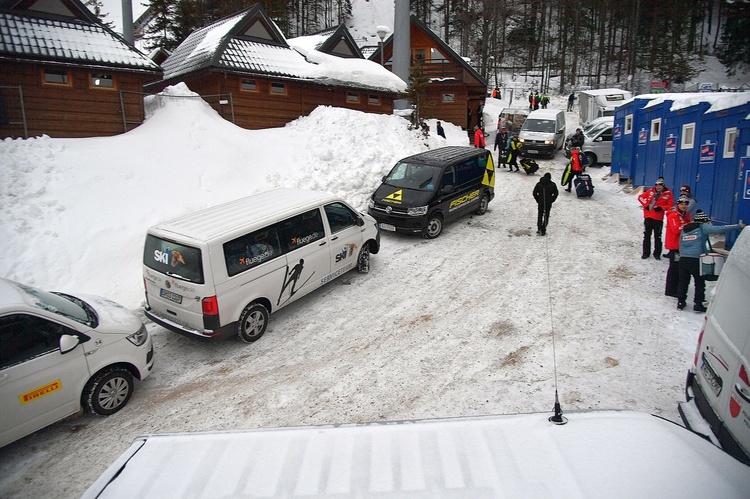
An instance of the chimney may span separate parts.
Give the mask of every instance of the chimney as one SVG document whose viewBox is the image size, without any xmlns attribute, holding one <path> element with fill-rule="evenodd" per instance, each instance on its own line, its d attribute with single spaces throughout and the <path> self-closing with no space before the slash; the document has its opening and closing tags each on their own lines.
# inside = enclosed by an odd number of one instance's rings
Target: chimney
<svg viewBox="0 0 750 499">
<path fill-rule="evenodd" d="M 132 45 L 134 45 L 133 12 L 132 14 L 132 0 L 122 0 L 122 30 L 123 37 L 126 41 Z"/>
<path fill-rule="evenodd" d="M 410 40 L 410 19 L 409 0 L 395 0 L 394 19 L 393 50 L 392 60 L 393 62 L 393 72 L 403 80 L 408 83 L 410 72 L 411 57 Z M 394 109 L 409 109 L 409 103 L 407 100 L 399 99 L 394 102 Z"/>
</svg>

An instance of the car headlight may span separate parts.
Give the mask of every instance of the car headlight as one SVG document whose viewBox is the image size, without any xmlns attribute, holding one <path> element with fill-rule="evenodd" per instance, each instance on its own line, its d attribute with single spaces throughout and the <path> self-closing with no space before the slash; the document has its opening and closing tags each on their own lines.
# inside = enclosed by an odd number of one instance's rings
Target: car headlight
<svg viewBox="0 0 750 499">
<path fill-rule="evenodd" d="M 545 140 L 545 144 L 548 145 L 553 145 L 554 143 L 554 141 L 550 140 Z"/>
<path fill-rule="evenodd" d="M 526 139 L 522 138 L 517 139 L 522 143 L 526 142 L 525 141 L 525 140 Z"/>
<path fill-rule="evenodd" d="M 127 336 L 127 339 L 136 346 L 141 346 L 147 341 L 148 337 L 148 333 L 145 327 L 145 325 L 141 325 L 140 329 L 137 332 Z"/>
<path fill-rule="evenodd" d="M 368 207 L 369 209 L 373 209 L 375 207 L 375 203 L 373 199 L 371 198 L 369 199 L 368 200 Z"/>
<path fill-rule="evenodd" d="M 428 206 L 423 206 L 419 207 L 407 208 L 407 215 L 412 216 L 421 216 L 426 214 L 428 210 Z"/>
</svg>

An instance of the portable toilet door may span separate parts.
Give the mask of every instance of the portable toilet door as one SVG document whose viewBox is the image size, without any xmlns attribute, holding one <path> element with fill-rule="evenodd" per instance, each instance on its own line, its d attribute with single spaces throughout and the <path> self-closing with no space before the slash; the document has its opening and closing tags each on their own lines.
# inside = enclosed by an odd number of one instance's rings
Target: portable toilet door
<svg viewBox="0 0 750 499">
<path fill-rule="evenodd" d="M 638 115 L 638 119 L 634 131 L 636 134 L 635 157 L 632 181 L 634 187 L 644 185 L 646 166 L 647 158 L 648 160 L 647 148 L 649 140 L 649 135 L 650 121 L 646 112 Z"/>
<path fill-rule="evenodd" d="M 663 101 L 646 107 L 641 112 L 638 128 L 638 155 L 636 163 L 636 172 L 633 185 L 650 185 L 663 174 L 663 144 L 665 135 L 664 126 L 666 113 L 672 101 Z"/>
<path fill-rule="evenodd" d="M 611 171 L 620 175 L 620 180 L 629 179 L 633 179 L 635 175 L 638 138 L 638 116 L 641 110 L 650 100 L 639 98 L 635 98 L 618 107 L 615 112 L 615 116 L 613 132 L 613 147 Z"/>
<path fill-rule="evenodd" d="M 679 192 L 678 185 L 676 180 L 677 174 L 677 153 L 679 146 L 680 139 L 679 134 L 680 129 L 678 121 L 670 118 L 665 120 L 665 137 L 663 142 L 664 146 L 663 151 L 663 170 L 662 175 L 664 178 L 666 186 L 675 192 Z"/>
<path fill-rule="evenodd" d="M 739 131 L 738 144 L 736 152 L 737 168 L 738 174 L 736 179 L 734 200 L 731 218 L 732 223 L 742 220 L 746 223 L 750 222 L 750 119 L 745 118 L 739 122 Z M 739 232 L 732 232 L 727 234 L 726 239 L 727 248 L 730 248 L 739 235 Z"/>
<path fill-rule="evenodd" d="M 704 113 L 709 108 L 709 103 L 702 102 L 698 104 L 671 112 L 667 133 L 668 138 L 673 132 L 677 137 L 676 150 L 672 157 L 665 156 L 665 180 L 670 161 L 674 161 L 674 175 L 669 186 L 673 186 L 677 193 L 680 186 L 687 185 L 694 190 L 699 158 L 698 140 Z"/>
</svg>

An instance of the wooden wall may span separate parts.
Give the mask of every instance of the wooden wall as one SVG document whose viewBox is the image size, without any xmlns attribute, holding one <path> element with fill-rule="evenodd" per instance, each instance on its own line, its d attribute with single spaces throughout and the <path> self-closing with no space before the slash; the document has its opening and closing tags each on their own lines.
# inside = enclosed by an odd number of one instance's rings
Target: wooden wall
<svg viewBox="0 0 750 499">
<path fill-rule="evenodd" d="M 321 105 L 339 107 L 380 114 L 392 114 L 394 94 L 307 83 L 297 80 L 278 79 L 255 76 L 245 76 L 215 72 L 205 72 L 183 81 L 192 91 L 199 94 L 227 120 L 232 121 L 232 108 L 227 104 L 219 104 L 219 98 L 210 96 L 232 94 L 235 125 L 251 130 L 278 127 L 282 127 L 301 116 L 309 115 L 315 108 Z M 252 91 L 243 89 L 241 83 L 243 79 L 255 80 L 256 90 Z M 271 92 L 271 84 L 284 84 L 285 94 Z M 163 89 L 167 84 L 160 83 L 148 87 L 149 92 L 157 92 Z M 347 95 L 350 91 L 359 95 L 359 102 L 347 102 Z M 381 101 L 379 105 L 369 104 L 369 95 L 377 95 Z"/>
<path fill-rule="evenodd" d="M 143 120 L 143 85 L 147 79 L 154 79 L 154 75 L 108 71 L 113 76 L 114 88 L 91 87 L 91 70 L 83 68 L 53 68 L 57 71 L 65 71 L 68 75 L 68 84 L 44 84 L 44 68 L 53 69 L 41 64 L 3 63 L 0 67 L 0 86 L 22 86 L 24 107 L 29 137 L 45 134 L 51 137 L 70 138 L 117 135 L 125 131 L 122 114 L 119 90 L 138 93 L 123 93 L 123 101 L 127 120 L 135 123 L 127 125 L 130 130 Z M 22 122 L 18 90 L 2 88 L 4 111 L 10 122 Z M 0 138 L 24 136 L 23 124 L 0 125 Z"/>
</svg>

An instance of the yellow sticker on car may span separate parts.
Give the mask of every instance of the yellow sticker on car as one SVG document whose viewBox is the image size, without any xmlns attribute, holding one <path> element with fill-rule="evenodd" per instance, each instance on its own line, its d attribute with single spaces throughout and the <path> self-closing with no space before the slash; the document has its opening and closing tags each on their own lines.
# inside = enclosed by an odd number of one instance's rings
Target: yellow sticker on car
<svg viewBox="0 0 750 499">
<path fill-rule="evenodd" d="M 34 389 L 30 391 L 19 396 L 20 404 L 23 405 L 32 402 L 49 394 L 62 389 L 62 384 L 60 379 L 59 379 L 40 387 Z"/>
<path fill-rule="evenodd" d="M 382 201 L 396 204 L 400 204 L 402 203 L 403 193 L 401 189 L 396 191 L 382 199 Z"/>
</svg>

